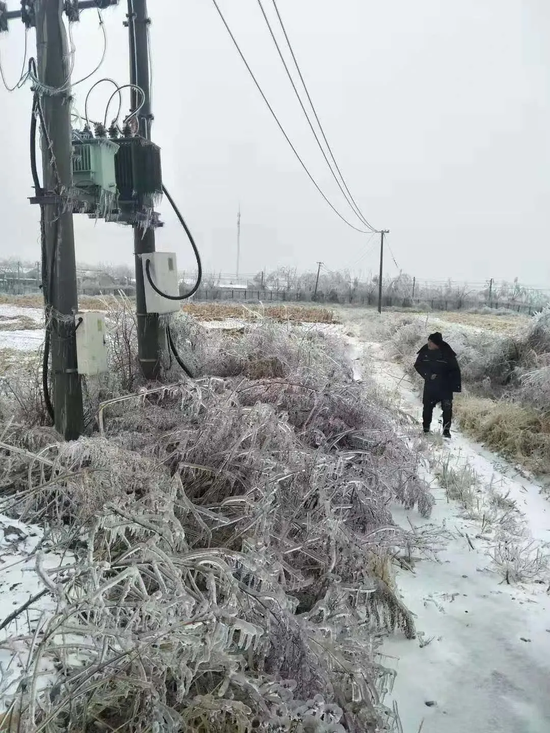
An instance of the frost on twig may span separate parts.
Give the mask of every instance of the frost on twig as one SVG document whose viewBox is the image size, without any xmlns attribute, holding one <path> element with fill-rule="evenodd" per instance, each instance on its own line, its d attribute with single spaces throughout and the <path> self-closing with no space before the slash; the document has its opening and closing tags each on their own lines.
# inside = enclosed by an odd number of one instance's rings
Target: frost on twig
<svg viewBox="0 0 550 733">
<path fill-rule="evenodd" d="M 201 378 L 134 401 L 115 404 L 106 419 L 104 438 L 91 434 L 70 445 L 51 441 L 51 435 L 27 431 L 12 423 L 4 430 L 0 452 L 10 465 L 2 475 L 3 509 L 25 520 L 49 525 L 58 537 L 58 550 L 76 555 L 74 564 L 46 577 L 57 611 L 43 622 L 39 639 L 31 647 L 28 675 L 12 701 L 27 730 L 99 730 L 266 731 L 282 730 L 371 732 L 400 730 L 397 715 L 383 705 L 394 676 L 377 661 L 376 650 L 384 633 L 415 635 L 414 621 L 395 590 L 391 561 L 417 547 L 425 553 L 426 537 L 405 532 L 394 524 L 389 508 L 396 500 L 428 517 L 434 501 L 416 471 L 416 457 L 396 434 L 392 416 L 367 385 L 354 384 L 344 350 L 329 338 L 267 322 L 226 341 L 216 335 L 194 350 Z M 126 345 L 115 342 L 114 373 L 101 389 L 104 398 L 127 393 L 134 380 L 133 334 Z M 51 684 L 38 684 L 44 668 L 59 670 Z M 187 347 L 191 353 L 198 330 L 192 327 Z M 184 326 L 173 329 L 182 346 Z"/>
</svg>

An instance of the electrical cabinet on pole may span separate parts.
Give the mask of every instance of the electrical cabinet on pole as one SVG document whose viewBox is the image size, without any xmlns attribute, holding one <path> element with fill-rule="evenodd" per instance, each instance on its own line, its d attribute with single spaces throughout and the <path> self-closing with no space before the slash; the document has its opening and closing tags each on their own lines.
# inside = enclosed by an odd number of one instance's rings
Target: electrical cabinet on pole
<svg viewBox="0 0 550 733">
<path fill-rule="evenodd" d="M 163 345 L 161 339 L 161 331 L 158 313 L 147 312 L 143 256 L 155 253 L 155 230 L 153 224 L 147 221 L 143 224 L 134 224 L 134 249 L 135 259 L 137 330 L 139 359 L 142 371 L 147 379 L 154 380 L 159 378 Z M 136 88 L 132 90 L 132 112 L 139 110 L 137 117 L 139 125 L 138 134 L 147 141 L 151 141 L 151 126 L 152 122 L 148 36 L 149 19 L 146 0 L 128 0 L 128 23 L 130 47 L 130 82 L 143 90 L 141 96 Z M 153 202 L 149 195 L 144 195 L 139 202 L 141 209 L 153 210 Z"/>
<path fill-rule="evenodd" d="M 75 316 L 78 310 L 76 265 L 72 208 L 68 205 L 69 195 L 72 189 L 72 148 L 70 71 L 68 46 L 63 18 L 64 0 L 35 0 L 34 4 L 37 44 L 38 77 L 41 84 L 53 90 L 39 96 L 44 127 L 42 144 L 43 158 L 43 188 L 46 196 L 41 206 L 45 241 L 45 295 L 51 332 L 52 378 L 53 403 L 56 430 L 67 440 L 77 439 L 83 430 L 82 387 L 77 367 L 76 328 Z"/>
</svg>

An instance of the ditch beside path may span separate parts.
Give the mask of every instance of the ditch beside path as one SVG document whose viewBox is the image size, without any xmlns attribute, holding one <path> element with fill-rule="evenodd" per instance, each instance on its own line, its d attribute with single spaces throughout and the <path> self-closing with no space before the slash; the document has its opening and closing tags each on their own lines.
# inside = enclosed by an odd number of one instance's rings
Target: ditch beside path
<svg viewBox="0 0 550 733">
<path fill-rule="evenodd" d="M 550 601 L 547 571 L 537 573 L 538 582 L 506 583 L 506 573 L 496 568 L 491 555 L 521 548 L 521 557 L 534 557 L 537 550 L 547 553 L 550 540 L 550 503 L 541 493 L 541 488 L 521 475 L 516 469 L 454 430 L 452 442 L 444 444 L 438 436 L 425 438 L 421 433 L 421 404 L 413 384 L 400 365 L 388 359 L 381 344 L 352 339 L 358 360 L 364 357 L 364 368 L 389 395 L 394 405 L 409 418 L 411 439 L 420 454 L 425 478 L 431 483 L 436 501 L 431 518 L 426 521 L 413 511 L 392 508 L 395 519 L 404 527 L 431 528 L 440 532 L 444 542 L 436 561 L 423 559 L 413 563 L 413 571 L 399 570 L 397 582 L 404 601 L 415 615 L 419 638 L 415 642 L 393 637 L 384 644 L 382 663 L 398 671 L 392 698 L 398 705 L 404 733 L 463 733 L 469 730 L 479 733 L 548 733 L 550 722 Z M 468 511 L 462 503 L 449 500 L 437 480 L 444 466 L 460 475 L 472 475 L 474 504 Z M 500 527 L 488 523 L 484 506 L 498 506 L 502 511 L 496 515 L 501 526 L 513 527 L 514 534 L 503 545 Z"/>
</svg>

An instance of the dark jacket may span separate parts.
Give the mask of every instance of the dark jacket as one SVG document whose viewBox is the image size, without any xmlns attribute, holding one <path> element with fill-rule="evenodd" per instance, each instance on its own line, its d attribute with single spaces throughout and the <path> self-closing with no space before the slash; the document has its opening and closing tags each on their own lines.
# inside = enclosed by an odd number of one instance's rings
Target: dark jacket
<svg viewBox="0 0 550 733">
<path fill-rule="evenodd" d="M 425 381 L 423 401 L 431 401 L 452 400 L 453 393 L 461 392 L 461 374 L 455 353 L 449 345 L 444 342 L 440 348 L 435 350 L 430 350 L 427 345 L 423 346 L 418 353 L 414 368 Z"/>
</svg>

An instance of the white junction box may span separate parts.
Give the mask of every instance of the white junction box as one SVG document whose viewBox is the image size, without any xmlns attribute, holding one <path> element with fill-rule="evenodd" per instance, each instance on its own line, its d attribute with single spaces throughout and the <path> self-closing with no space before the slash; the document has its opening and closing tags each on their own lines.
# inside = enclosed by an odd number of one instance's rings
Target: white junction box
<svg viewBox="0 0 550 733">
<path fill-rule="evenodd" d="M 145 288 L 145 293 L 147 313 L 158 314 L 174 313 L 180 310 L 181 305 L 179 301 L 171 300 L 157 293 L 152 286 L 147 273 L 147 262 L 149 262 L 149 272 L 151 280 L 160 292 L 173 296 L 180 296 L 176 256 L 175 253 L 155 252 L 141 255 Z"/>
<path fill-rule="evenodd" d="M 108 372 L 107 351 L 105 327 L 105 314 L 97 311 L 85 311 L 76 314 L 76 338 L 78 369 L 79 374 L 85 376 L 94 376 Z"/>
</svg>

